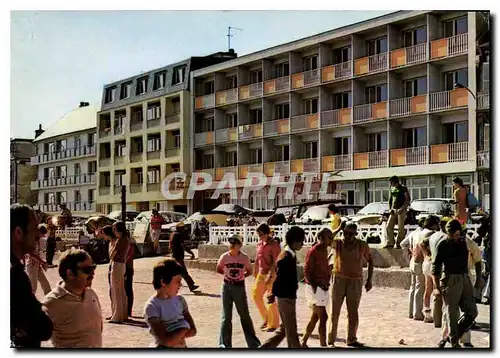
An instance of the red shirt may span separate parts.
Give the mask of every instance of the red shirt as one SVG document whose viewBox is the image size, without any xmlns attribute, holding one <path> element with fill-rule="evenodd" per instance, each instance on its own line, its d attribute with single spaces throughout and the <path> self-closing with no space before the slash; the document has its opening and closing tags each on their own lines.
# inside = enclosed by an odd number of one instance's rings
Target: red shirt
<svg viewBox="0 0 500 358">
<path fill-rule="evenodd" d="M 275 239 L 270 239 L 266 242 L 259 240 L 257 244 L 256 255 L 256 261 L 259 269 L 259 273 L 264 275 L 268 274 L 272 266 L 276 261 L 281 251 L 280 245 Z"/>
<path fill-rule="evenodd" d="M 327 247 L 318 242 L 311 247 L 307 253 L 305 261 L 304 270 L 305 277 L 306 283 L 315 286 L 328 286 L 330 282 L 331 272 L 329 268 L 329 264 Z"/>
<path fill-rule="evenodd" d="M 161 227 L 165 222 L 165 221 L 162 215 L 158 214 L 159 215 L 153 215 L 151 218 L 150 223 L 151 229 L 156 230 L 161 229 Z"/>
</svg>

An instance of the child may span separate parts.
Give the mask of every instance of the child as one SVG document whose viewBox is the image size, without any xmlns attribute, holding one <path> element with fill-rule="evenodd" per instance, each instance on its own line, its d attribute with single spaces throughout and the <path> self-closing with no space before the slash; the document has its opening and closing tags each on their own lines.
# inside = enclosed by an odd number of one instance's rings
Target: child
<svg viewBox="0 0 500 358">
<path fill-rule="evenodd" d="M 272 294 L 267 301 L 272 304 L 277 296 L 278 309 L 281 317 L 281 325 L 275 332 L 274 336 L 267 340 L 260 348 L 276 348 L 286 336 L 289 348 L 301 348 L 297 331 L 296 306 L 297 293 L 298 285 L 296 252 L 302 248 L 305 237 L 305 233 L 303 229 L 297 226 L 293 226 L 288 231 L 285 238 L 287 246 L 278 257 L 276 265 L 276 279 L 273 285 Z"/>
<path fill-rule="evenodd" d="M 157 348 L 187 348 L 185 339 L 196 335 L 196 327 L 188 308 L 187 303 L 183 297 L 178 294 L 181 284 L 183 269 L 174 259 L 166 259 L 157 263 L 153 270 L 153 285 L 157 293 L 150 298 L 146 303 L 144 310 L 144 316 L 150 329 L 150 332 L 155 339 Z"/>
<path fill-rule="evenodd" d="M 222 302 L 223 308 L 219 344 L 220 348 L 232 348 L 232 323 L 233 301 L 235 305 L 240 318 L 246 341 L 249 348 L 256 348 L 260 346 L 260 341 L 256 336 L 252 320 L 249 312 L 245 287 L 245 278 L 252 275 L 252 267 L 250 259 L 246 254 L 240 251 L 242 242 L 238 235 L 234 235 L 229 238 L 229 251 L 223 254 L 219 259 L 217 266 L 217 272 L 224 275 L 224 282 L 222 286 Z"/>
</svg>

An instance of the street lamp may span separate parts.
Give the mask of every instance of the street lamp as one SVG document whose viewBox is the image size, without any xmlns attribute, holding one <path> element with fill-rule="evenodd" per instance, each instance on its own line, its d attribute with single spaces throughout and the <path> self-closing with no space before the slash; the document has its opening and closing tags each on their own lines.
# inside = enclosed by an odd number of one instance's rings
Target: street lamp
<svg viewBox="0 0 500 358">
<path fill-rule="evenodd" d="M 453 88 L 456 89 L 461 88 L 465 89 L 472 95 L 475 100 L 476 98 L 476 97 L 472 91 L 467 87 L 460 83 L 454 83 Z"/>
</svg>

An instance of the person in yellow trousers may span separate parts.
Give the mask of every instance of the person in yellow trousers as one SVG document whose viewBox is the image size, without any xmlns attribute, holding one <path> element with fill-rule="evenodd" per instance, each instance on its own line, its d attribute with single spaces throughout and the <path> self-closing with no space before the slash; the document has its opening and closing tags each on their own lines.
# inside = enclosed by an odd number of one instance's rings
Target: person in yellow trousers
<svg viewBox="0 0 500 358">
<path fill-rule="evenodd" d="M 259 242 L 257 243 L 256 256 L 254 268 L 255 285 L 253 291 L 253 298 L 256 305 L 263 320 L 261 329 L 270 332 L 274 331 L 280 326 L 279 312 L 276 302 L 266 305 L 263 300 L 271 291 L 276 275 L 276 262 L 281 250 L 279 242 L 272 237 L 270 227 L 264 223 L 257 228 L 257 233 L 259 237 Z"/>
</svg>

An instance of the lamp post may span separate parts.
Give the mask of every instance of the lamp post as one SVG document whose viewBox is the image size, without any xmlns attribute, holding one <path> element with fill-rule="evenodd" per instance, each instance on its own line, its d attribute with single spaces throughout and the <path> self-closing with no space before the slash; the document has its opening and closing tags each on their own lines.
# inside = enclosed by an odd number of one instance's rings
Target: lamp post
<svg viewBox="0 0 500 358">
<path fill-rule="evenodd" d="M 454 83 L 453 88 L 456 89 L 461 88 L 465 89 L 472 95 L 475 100 L 476 100 L 476 96 L 474 94 L 470 89 L 462 84 L 458 83 Z"/>
</svg>

